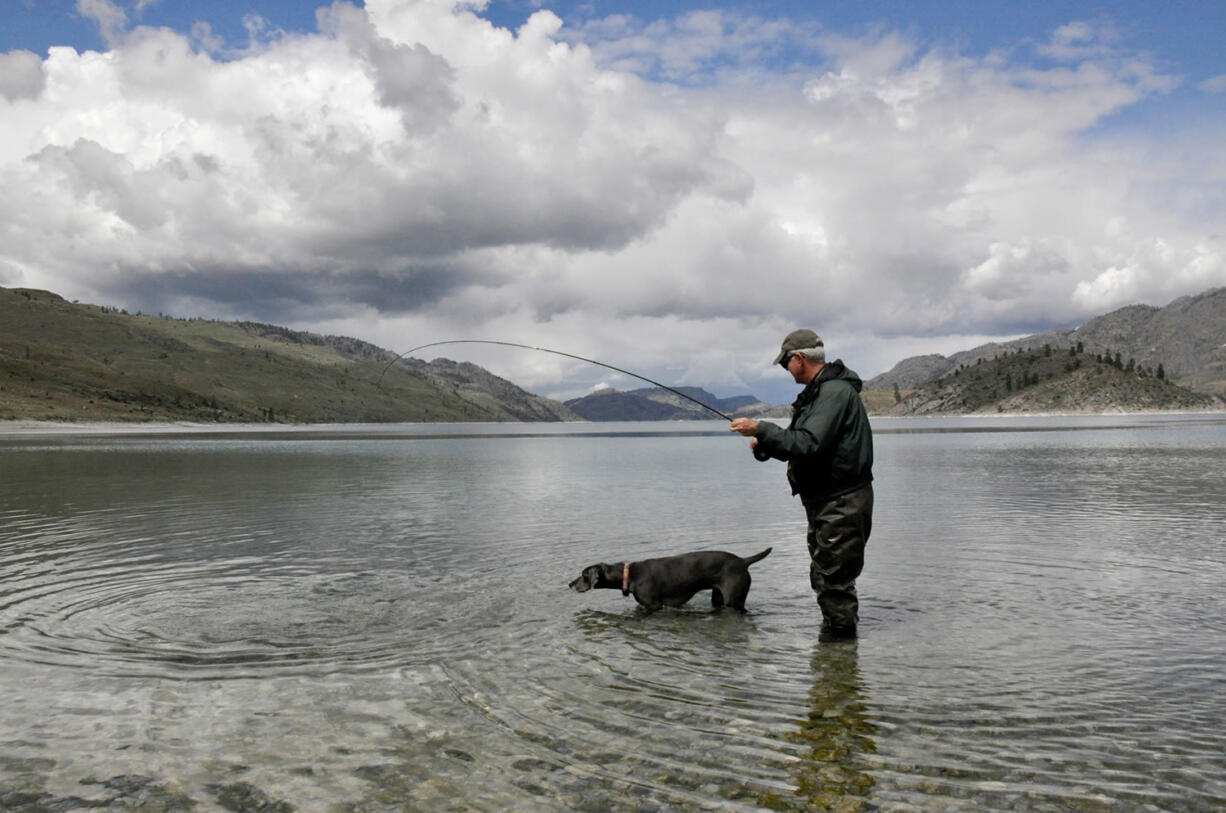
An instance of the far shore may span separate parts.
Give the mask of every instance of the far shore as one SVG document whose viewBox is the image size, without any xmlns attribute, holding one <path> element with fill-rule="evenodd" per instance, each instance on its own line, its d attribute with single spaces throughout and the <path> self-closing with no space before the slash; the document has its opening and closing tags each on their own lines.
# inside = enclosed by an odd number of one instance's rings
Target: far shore
<svg viewBox="0 0 1226 813">
<path fill-rule="evenodd" d="M 0 435 L 43 434 L 116 434 L 299 431 L 323 428 L 355 428 L 361 426 L 389 426 L 394 424 L 332 423 L 324 424 L 302 423 L 227 423 L 172 421 L 45 421 L 25 419 L 0 420 Z M 1226 407 L 1214 409 L 1192 410 L 1114 410 L 1098 412 L 1067 411 L 1051 412 L 970 413 L 903 416 L 871 414 L 870 419 L 900 420 L 950 419 L 955 418 L 985 419 L 1076 417 L 1097 417 L 1226 415 Z M 570 423 L 601 423 L 592 421 L 579 421 Z"/>
<path fill-rule="evenodd" d="M 213 431 L 224 428 L 228 429 L 267 428 L 271 426 L 291 426 L 293 425 L 239 423 L 231 424 L 184 422 L 155 422 L 97 421 L 46 421 L 17 419 L 15 420 L 0 420 L 0 434 L 52 433 L 61 434 L 92 434 L 139 433 L 152 431 L 165 432 L 182 431 L 186 432 L 199 431 Z"/>
</svg>

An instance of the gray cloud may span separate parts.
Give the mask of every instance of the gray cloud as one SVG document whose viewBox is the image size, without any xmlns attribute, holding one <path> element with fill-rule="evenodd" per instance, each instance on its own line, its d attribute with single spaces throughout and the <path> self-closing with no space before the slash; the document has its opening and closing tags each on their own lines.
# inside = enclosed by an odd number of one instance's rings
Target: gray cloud
<svg viewBox="0 0 1226 813">
<path fill-rule="evenodd" d="M 366 14 L 354 6 L 340 3 L 319 11 L 322 31 L 343 40 L 354 55 L 367 65 L 381 104 L 399 110 L 405 130 L 410 134 L 435 131 L 461 106 L 452 87 L 454 72 L 445 60 L 420 43 L 411 44 L 397 43 L 379 35 Z"/>
<path fill-rule="evenodd" d="M 0 53 L 0 96 L 11 102 L 15 102 L 22 99 L 36 99 L 42 92 L 46 83 L 42 60 L 33 52 L 22 50 Z"/>
<path fill-rule="evenodd" d="M 202 306 L 216 314 L 234 318 L 297 322 L 340 317 L 358 312 L 405 314 L 430 310 L 455 291 L 469 286 L 496 287 L 499 282 L 481 270 L 448 263 L 405 266 L 391 273 L 357 269 L 343 274 L 263 268 L 208 267 L 153 273 L 146 268 L 127 268 L 107 290 L 128 307 L 142 312 L 189 316 Z"/>
</svg>

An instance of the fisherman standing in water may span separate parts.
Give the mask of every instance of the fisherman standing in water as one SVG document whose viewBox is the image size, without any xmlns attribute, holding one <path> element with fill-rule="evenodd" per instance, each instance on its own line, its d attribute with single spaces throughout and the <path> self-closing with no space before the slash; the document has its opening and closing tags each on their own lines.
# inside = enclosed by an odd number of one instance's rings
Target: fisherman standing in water
<svg viewBox="0 0 1226 813">
<path fill-rule="evenodd" d="M 811 330 L 799 329 L 787 335 L 775 360 L 805 387 L 794 403 L 791 421 L 786 430 L 771 422 L 742 418 L 733 419 L 730 430 L 752 438 L 751 448 L 757 460 L 777 459 L 788 462 L 787 475 L 793 494 L 801 497 L 808 518 L 807 547 L 811 558 L 810 580 L 823 616 L 819 641 L 855 639 L 859 611 L 855 582 L 863 567 L 865 547 L 871 531 L 873 500 L 872 475 L 872 435 L 867 413 L 859 396 L 862 380 L 839 360 L 827 364 L 822 339 Z"/>
</svg>

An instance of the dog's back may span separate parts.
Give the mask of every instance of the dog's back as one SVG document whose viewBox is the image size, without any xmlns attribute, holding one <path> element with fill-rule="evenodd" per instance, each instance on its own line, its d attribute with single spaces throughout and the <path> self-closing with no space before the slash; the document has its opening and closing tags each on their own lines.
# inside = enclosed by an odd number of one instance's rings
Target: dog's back
<svg viewBox="0 0 1226 813">
<path fill-rule="evenodd" d="M 691 552 L 644 560 L 632 564 L 632 566 L 650 565 L 662 567 L 671 572 L 688 568 L 714 573 L 726 567 L 747 567 L 763 559 L 771 553 L 773 548 L 769 547 L 761 552 L 750 557 L 743 557 L 729 552 L 713 550 Z"/>
</svg>

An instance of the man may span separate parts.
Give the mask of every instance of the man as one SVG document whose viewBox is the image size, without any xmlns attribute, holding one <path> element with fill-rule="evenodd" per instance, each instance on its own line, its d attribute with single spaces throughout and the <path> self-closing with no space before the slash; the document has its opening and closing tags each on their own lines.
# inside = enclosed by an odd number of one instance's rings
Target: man
<svg viewBox="0 0 1226 813">
<path fill-rule="evenodd" d="M 800 495 L 808 520 L 807 544 L 811 559 L 810 578 L 823 618 L 819 640 L 829 641 L 855 638 L 859 607 L 854 582 L 862 570 L 865 547 L 870 534 L 873 503 L 872 474 L 872 436 L 867 414 L 859 395 L 862 385 L 860 378 L 839 360 L 827 364 L 823 340 L 812 330 L 800 329 L 787 335 L 775 360 L 805 387 L 794 403 L 792 418 L 787 430 L 771 422 L 742 418 L 732 421 L 730 430 L 752 438 L 751 447 L 757 460 L 779 459 L 788 463 L 787 472 L 793 495 Z"/>
</svg>

